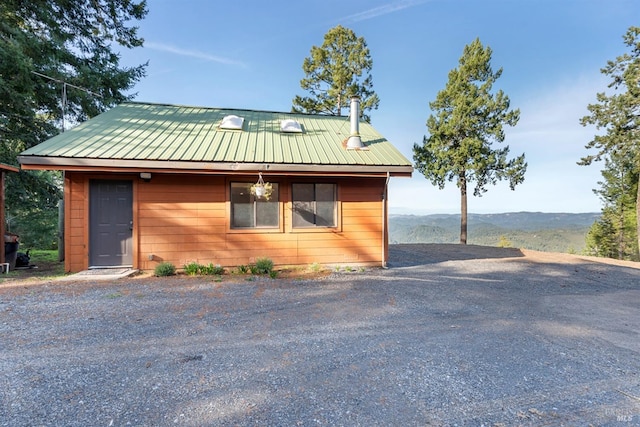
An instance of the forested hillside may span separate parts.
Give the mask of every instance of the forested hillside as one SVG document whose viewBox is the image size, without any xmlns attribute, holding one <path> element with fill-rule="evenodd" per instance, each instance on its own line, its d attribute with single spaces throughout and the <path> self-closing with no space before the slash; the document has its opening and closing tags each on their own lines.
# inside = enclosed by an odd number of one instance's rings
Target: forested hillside
<svg viewBox="0 0 640 427">
<path fill-rule="evenodd" d="M 468 244 L 491 246 L 509 245 L 513 247 L 552 252 L 580 253 L 585 245 L 585 237 L 594 221 L 599 217 L 600 213 L 558 213 L 519 212 L 515 213 L 487 214 L 468 214 Z M 390 215 L 389 220 L 390 243 L 459 243 L 460 216 L 449 214 L 435 214 L 433 215 Z"/>
</svg>

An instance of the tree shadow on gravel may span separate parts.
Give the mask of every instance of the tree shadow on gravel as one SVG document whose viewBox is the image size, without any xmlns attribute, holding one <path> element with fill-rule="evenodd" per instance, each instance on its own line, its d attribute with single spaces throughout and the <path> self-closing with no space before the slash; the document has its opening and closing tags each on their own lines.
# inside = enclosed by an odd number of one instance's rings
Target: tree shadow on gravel
<svg viewBox="0 0 640 427">
<path fill-rule="evenodd" d="M 640 393 L 637 335 L 640 325 L 637 314 L 639 271 L 592 263 L 529 262 L 518 249 L 436 245 L 391 245 L 390 260 L 423 267 L 397 271 L 377 270 L 334 275 L 316 280 L 256 280 L 218 283 L 208 278 L 171 277 L 167 279 L 123 280 L 116 283 L 43 286 L 39 292 L 23 289 L 18 297 L 0 290 L 0 413 L 9 425 L 177 425 L 186 426 L 315 425 L 619 425 L 617 418 L 632 426 L 639 416 L 635 399 Z M 508 262 L 483 262 L 491 258 Z"/>
<path fill-rule="evenodd" d="M 403 267 L 437 263 L 449 261 L 469 260 L 478 259 L 490 259 L 517 258 L 525 256 L 521 250 L 517 248 L 503 248 L 473 245 L 451 244 L 394 244 L 389 246 L 389 261 L 388 263 L 390 267 Z"/>
</svg>

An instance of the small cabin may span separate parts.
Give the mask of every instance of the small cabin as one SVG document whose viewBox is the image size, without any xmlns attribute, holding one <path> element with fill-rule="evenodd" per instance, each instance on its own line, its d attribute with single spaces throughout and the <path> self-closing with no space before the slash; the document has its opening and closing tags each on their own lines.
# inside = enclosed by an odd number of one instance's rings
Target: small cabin
<svg viewBox="0 0 640 427">
<path fill-rule="evenodd" d="M 410 177 L 413 170 L 411 162 L 369 124 L 358 121 L 358 102 L 356 98 L 352 103 L 353 118 L 334 116 L 128 102 L 117 106 L 75 127 L 21 153 L 19 160 L 23 169 L 64 171 L 64 239 L 65 271 L 76 272 L 93 268 L 126 267 L 152 271 L 159 262 L 170 262 L 179 267 L 192 262 L 230 267 L 249 264 L 262 257 L 270 258 L 277 265 L 302 265 L 316 263 L 327 265 L 386 265 L 388 249 L 388 183 L 392 177 Z"/>
</svg>

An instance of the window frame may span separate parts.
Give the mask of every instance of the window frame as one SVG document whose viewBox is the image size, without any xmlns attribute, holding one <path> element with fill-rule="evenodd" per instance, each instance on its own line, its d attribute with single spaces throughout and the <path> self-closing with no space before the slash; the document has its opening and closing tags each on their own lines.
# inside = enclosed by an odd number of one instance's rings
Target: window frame
<svg viewBox="0 0 640 427">
<path fill-rule="evenodd" d="M 277 204 L 277 211 L 276 215 L 277 221 L 277 225 L 257 225 L 257 208 L 258 203 L 264 202 L 252 195 L 249 188 L 256 183 L 240 180 L 229 180 L 227 187 L 229 208 L 228 209 L 228 231 L 234 233 L 278 233 L 283 231 L 283 219 L 282 204 L 280 199 L 281 187 L 280 183 L 276 182 L 272 182 L 273 188 L 272 197 L 268 202 Z M 233 187 L 238 184 L 246 187 L 248 193 L 249 201 L 252 210 L 253 226 L 240 226 L 234 225 L 234 214 L 235 210 L 234 205 L 241 203 L 238 201 L 234 201 L 234 191 Z"/>
<path fill-rule="evenodd" d="M 339 198 L 339 186 L 337 182 L 317 181 L 297 181 L 291 183 L 291 194 L 290 198 L 291 202 L 291 223 L 290 227 L 292 232 L 325 232 L 329 231 L 334 232 L 341 229 L 341 222 Z M 313 199 L 312 201 L 314 209 L 314 223 L 306 225 L 296 225 L 296 212 L 295 185 L 313 185 Z M 333 186 L 333 225 L 317 225 L 318 210 L 317 207 L 318 199 L 318 185 L 329 185 Z"/>
</svg>

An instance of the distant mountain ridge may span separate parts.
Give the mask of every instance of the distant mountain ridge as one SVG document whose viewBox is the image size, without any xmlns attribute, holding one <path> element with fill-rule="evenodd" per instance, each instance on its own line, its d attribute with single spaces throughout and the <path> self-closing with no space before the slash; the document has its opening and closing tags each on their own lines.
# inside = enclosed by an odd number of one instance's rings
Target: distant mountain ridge
<svg viewBox="0 0 640 427">
<path fill-rule="evenodd" d="M 552 252 L 569 252 L 580 253 L 585 245 L 585 237 L 593 223 L 600 217 L 600 213 L 554 213 L 532 212 L 514 212 L 494 214 L 468 214 L 468 243 L 489 246 L 497 246 L 508 241 L 513 247 Z M 460 214 L 407 215 L 389 214 L 389 243 L 459 243 L 460 225 Z"/>
</svg>

